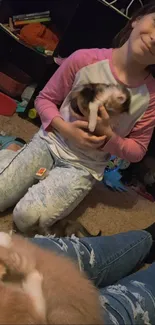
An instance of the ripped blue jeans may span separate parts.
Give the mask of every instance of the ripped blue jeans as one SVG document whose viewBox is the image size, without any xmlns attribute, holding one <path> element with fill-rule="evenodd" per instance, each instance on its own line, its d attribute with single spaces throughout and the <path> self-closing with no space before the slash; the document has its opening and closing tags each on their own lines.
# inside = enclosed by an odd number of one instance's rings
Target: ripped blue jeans
<svg viewBox="0 0 155 325">
<path fill-rule="evenodd" d="M 149 252 L 152 244 L 152 239 L 150 234 L 144 231 L 130 231 L 130 232 L 109 236 L 86 238 L 79 239 L 74 236 L 71 238 L 61 238 L 43 237 L 39 236 L 32 239 L 32 241 L 44 248 L 50 249 L 59 254 L 62 254 L 71 257 L 78 265 L 80 270 L 83 269 L 98 288 L 99 288 L 100 300 L 103 311 L 103 319 L 105 325 L 113 324 L 118 325 L 140 324 L 151 325 L 155 324 L 155 262 L 148 269 L 135 272 L 135 268 L 141 265 L 144 259 Z"/>
</svg>

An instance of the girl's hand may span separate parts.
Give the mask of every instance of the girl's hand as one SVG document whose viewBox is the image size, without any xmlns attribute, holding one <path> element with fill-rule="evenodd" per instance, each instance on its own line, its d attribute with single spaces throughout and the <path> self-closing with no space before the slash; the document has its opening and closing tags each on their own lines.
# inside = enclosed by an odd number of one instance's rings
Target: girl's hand
<svg viewBox="0 0 155 325">
<path fill-rule="evenodd" d="M 104 135 L 100 136 L 96 136 L 92 134 L 88 131 L 88 123 L 89 122 L 80 120 L 72 122 L 66 122 L 59 117 L 55 117 L 53 121 L 52 122 L 52 127 L 53 127 L 66 139 L 68 139 L 78 147 L 84 149 L 97 149 L 103 146 L 107 137 Z"/>
<path fill-rule="evenodd" d="M 102 106 L 99 108 L 98 115 L 99 115 L 98 117 L 97 124 L 95 130 L 96 137 L 97 136 L 101 136 L 105 135 L 106 137 L 106 141 L 107 141 L 113 136 L 113 132 L 110 125 L 110 118 L 104 106 Z M 81 116 L 77 114 L 74 112 L 72 112 L 72 116 L 73 116 L 78 120 L 87 121 L 87 119 L 83 116 Z"/>
<path fill-rule="evenodd" d="M 104 106 L 101 106 L 99 109 L 99 116 L 97 121 L 97 125 L 95 131 L 96 133 L 97 131 L 97 134 L 101 135 L 105 135 L 106 137 L 107 142 L 114 134 L 111 128 L 110 123 L 110 118 Z"/>
</svg>

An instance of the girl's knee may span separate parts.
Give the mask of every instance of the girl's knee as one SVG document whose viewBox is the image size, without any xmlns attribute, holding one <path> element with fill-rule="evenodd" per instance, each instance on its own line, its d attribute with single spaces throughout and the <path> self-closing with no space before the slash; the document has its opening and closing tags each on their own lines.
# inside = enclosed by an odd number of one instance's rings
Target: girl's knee
<svg viewBox="0 0 155 325">
<path fill-rule="evenodd" d="M 16 226 L 20 231 L 24 233 L 30 230 L 38 223 L 39 219 L 38 211 L 37 211 L 33 205 L 29 204 L 29 202 L 25 202 L 24 197 L 16 206 L 14 209 L 13 214 L 13 220 Z"/>
<path fill-rule="evenodd" d="M 9 197 L 11 196 L 7 195 L 6 190 L 6 186 L 1 188 L 1 185 L 0 188 L 0 212 L 3 212 L 9 208 L 14 205 L 14 199 L 13 194 L 11 198 Z"/>
</svg>

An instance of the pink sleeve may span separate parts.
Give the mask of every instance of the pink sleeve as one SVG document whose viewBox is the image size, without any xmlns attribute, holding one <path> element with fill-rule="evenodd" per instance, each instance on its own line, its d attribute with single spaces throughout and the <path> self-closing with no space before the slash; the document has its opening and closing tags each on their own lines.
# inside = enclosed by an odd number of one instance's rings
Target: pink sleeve
<svg viewBox="0 0 155 325">
<path fill-rule="evenodd" d="M 50 124 L 54 117 L 61 115 L 56 105 L 60 105 L 71 90 L 75 77 L 76 73 L 82 68 L 99 60 L 100 59 L 104 59 L 104 50 L 94 49 L 90 49 L 88 50 L 79 50 L 73 53 L 69 58 L 65 59 L 61 66 L 58 69 L 45 86 L 43 90 L 39 94 L 35 102 L 35 106 L 40 116 L 42 123 L 44 129 L 46 129 Z"/>
<path fill-rule="evenodd" d="M 115 155 L 130 162 L 137 162 L 141 160 L 144 156 L 147 150 L 155 125 L 155 120 L 154 107 L 152 108 L 151 106 L 151 108 L 147 110 L 141 120 L 137 122 L 135 126 L 131 132 L 128 138 L 121 138 L 120 136 L 116 135 L 109 141 L 108 141 L 103 150 L 110 153 L 111 155 Z"/>
</svg>

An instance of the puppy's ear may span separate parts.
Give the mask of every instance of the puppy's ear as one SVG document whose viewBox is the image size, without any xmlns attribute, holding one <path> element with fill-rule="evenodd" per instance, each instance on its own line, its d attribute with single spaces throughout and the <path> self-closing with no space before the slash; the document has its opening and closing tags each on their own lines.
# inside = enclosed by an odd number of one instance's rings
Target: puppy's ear
<svg viewBox="0 0 155 325">
<path fill-rule="evenodd" d="M 89 84 L 78 85 L 74 88 L 70 95 L 71 99 L 74 98 L 78 97 L 79 94 L 85 99 L 89 102 L 94 100 L 94 99 L 96 95 L 96 84 L 91 83 L 87 83 Z"/>
<path fill-rule="evenodd" d="M 77 92 L 77 93 L 82 91 L 86 89 L 90 91 L 94 91 L 96 88 L 96 84 L 90 83 L 86 84 L 80 84 L 78 85 L 73 88 L 73 92 Z"/>
<path fill-rule="evenodd" d="M 83 85 L 79 85 L 77 86 L 71 91 L 70 95 L 69 95 L 71 100 L 77 98 L 82 90 L 83 90 L 84 86 Z"/>
<path fill-rule="evenodd" d="M 95 99 L 96 93 L 96 89 L 95 85 L 90 83 L 91 84 L 84 85 L 86 86 L 82 89 L 84 90 L 81 90 L 81 94 L 83 97 L 84 98 L 89 102 L 93 102 Z"/>
<path fill-rule="evenodd" d="M 126 96 L 122 94 L 123 95 L 117 96 L 117 98 L 119 103 L 121 104 L 125 103 L 126 99 Z"/>
<path fill-rule="evenodd" d="M 78 85 L 73 88 L 73 92 L 77 92 L 78 93 L 84 89 L 85 85 Z"/>
</svg>

